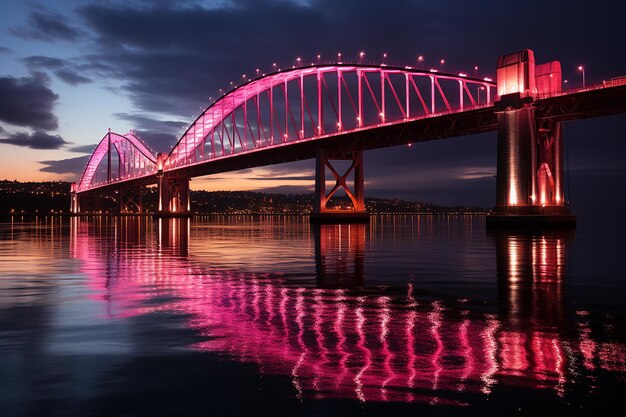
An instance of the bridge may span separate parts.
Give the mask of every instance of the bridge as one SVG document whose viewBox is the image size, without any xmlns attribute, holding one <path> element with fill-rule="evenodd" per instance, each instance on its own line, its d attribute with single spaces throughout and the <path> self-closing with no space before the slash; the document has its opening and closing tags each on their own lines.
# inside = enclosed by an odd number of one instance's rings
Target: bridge
<svg viewBox="0 0 626 417">
<path fill-rule="evenodd" d="M 361 221 L 369 219 L 364 202 L 363 152 L 367 150 L 498 130 L 496 207 L 489 223 L 541 222 L 574 224 L 575 216 L 568 211 L 563 184 L 563 153 L 561 121 L 626 113 L 626 78 L 563 91 L 561 69 L 558 60 L 536 65 L 533 50 L 498 57 L 497 79 L 471 77 L 464 73 L 450 74 L 410 67 L 378 66 L 342 63 L 301 66 L 249 78 L 213 102 L 189 127 L 168 154 L 155 154 L 132 133 L 122 134 L 107 132 L 94 151 L 79 182 L 72 184 L 71 213 L 78 214 L 90 212 L 98 198 L 104 196 L 115 200 L 120 212 L 142 213 L 142 188 L 152 185 L 158 186 L 158 206 L 155 215 L 162 217 L 183 217 L 191 214 L 189 182 L 193 177 L 315 158 L 315 200 L 312 215 L 314 221 Z M 336 209 L 328 202 L 342 189 L 351 202 L 349 209 Z M 348 170 L 339 170 L 337 161 L 348 161 Z M 327 189 L 327 177 L 335 184 Z"/>
</svg>

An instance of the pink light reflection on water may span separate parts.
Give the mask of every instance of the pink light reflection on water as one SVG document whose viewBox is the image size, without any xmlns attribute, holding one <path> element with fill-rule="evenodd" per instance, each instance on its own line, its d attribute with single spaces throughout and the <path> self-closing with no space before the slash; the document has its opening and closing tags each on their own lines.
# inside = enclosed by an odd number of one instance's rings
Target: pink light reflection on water
<svg viewBox="0 0 626 417">
<path fill-rule="evenodd" d="M 438 301 L 417 304 L 410 285 L 407 297 L 394 299 L 387 296 L 352 294 L 342 289 L 287 287 L 281 279 L 247 273 L 211 270 L 181 257 L 106 255 L 99 241 L 82 229 L 74 235 L 73 256 L 80 259 L 95 301 L 102 303 L 109 318 L 124 318 L 159 311 L 176 311 L 189 316 L 187 325 L 208 338 L 194 345 L 194 349 L 219 353 L 242 362 L 256 363 L 263 374 L 290 376 L 298 398 L 357 398 L 360 402 L 379 401 L 422 402 L 436 404 L 463 404 L 449 395 L 450 391 L 487 396 L 496 384 L 524 385 L 539 389 L 553 389 L 562 396 L 565 385 L 573 379 L 568 362 L 581 359 L 588 370 L 626 371 L 626 353 L 623 345 L 617 342 L 592 344 L 589 331 L 581 327 L 578 344 L 568 344 L 557 331 L 549 327 L 530 331 L 517 327 L 510 317 L 502 319 L 498 315 L 455 310 Z M 538 254 L 540 267 L 533 269 L 543 283 L 554 283 L 563 269 L 548 266 L 562 257 L 562 244 L 544 240 L 530 245 L 530 253 Z M 525 249 L 518 239 L 512 239 L 509 245 L 520 263 Z M 173 300 L 154 305 L 147 303 L 156 293 L 172 295 Z M 523 292 L 519 286 L 507 295 L 514 297 Z M 512 311 L 518 311 L 521 304 L 512 298 Z M 516 275 L 522 267 L 508 264 Z M 576 346 L 571 358 L 563 353 Z M 549 288 L 545 294 L 559 294 Z"/>
</svg>

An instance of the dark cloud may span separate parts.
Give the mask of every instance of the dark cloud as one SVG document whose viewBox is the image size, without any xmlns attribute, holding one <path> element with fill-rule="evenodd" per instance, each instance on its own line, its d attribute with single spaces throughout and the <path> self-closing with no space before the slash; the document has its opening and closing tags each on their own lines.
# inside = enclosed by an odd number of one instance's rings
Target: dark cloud
<svg viewBox="0 0 626 417">
<path fill-rule="evenodd" d="M 53 114 L 53 109 L 58 97 L 48 86 L 49 79 L 44 73 L 34 73 L 28 77 L 16 78 L 8 76 L 0 77 L 0 120 L 13 125 L 31 127 L 35 129 L 53 130 L 58 127 L 57 117 Z"/>
<path fill-rule="evenodd" d="M 40 164 L 46 165 L 40 169 L 40 171 L 58 174 L 74 174 L 78 178 L 82 173 L 85 167 L 89 160 L 90 155 L 87 155 L 78 157 L 60 160 L 55 160 L 41 161 Z"/>
<path fill-rule="evenodd" d="M 155 131 L 160 131 L 166 133 L 182 133 L 181 130 L 189 126 L 190 122 L 185 122 L 169 120 L 160 120 L 142 114 L 120 113 L 115 113 L 114 116 L 122 120 L 127 121 L 132 123 L 134 128 L 142 130 Z"/>
<path fill-rule="evenodd" d="M 166 154 L 170 151 L 172 146 L 178 141 L 178 136 L 171 134 L 163 133 L 155 131 L 149 131 L 139 130 L 134 132 L 148 147 L 154 154 L 161 152 Z"/>
<path fill-rule="evenodd" d="M 0 143 L 4 143 L 19 146 L 43 150 L 58 149 L 67 144 L 69 144 L 59 135 L 50 135 L 41 131 L 36 131 L 31 134 L 23 132 L 12 134 L 7 137 L 0 138 Z"/>
<path fill-rule="evenodd" d="M 75 146 L 67 148 L 68 150 L 72 152 L 79 153 L 91 154 L 94 150 L 97 145 L 91 144 L 89 145 L 85 145 Z"/>
<path fill-rule="evenodd" d="M 55 75 L 60 79 L 71 85 L 78 85 L 87 83 L 91 83 L 92 81 L 91 79 L 81 75 L 72 70 L 68 69 L 60 69 L 55 71 Z"/>
<path fill-rule="evenodd" d="M 26 39 L 32 39 L 48 41 L 55 41 L 59 40 L 68 41 L 75 41 L 86 33 L 69 24 L 65 16 L 58 14 L 40 10 L 31 12 L 26 26 L 12 27 L 10 32 L 19 37 Z"/>
<path fill-rule="evenodd" d="M 71 85 L 78 85 L 92 82 L 91 79 L 81 74 L 81 66 L 73 63 L 69 61 L 57 58 L 45 56 L 32 56 L 21 59 L 31 71 L 50 70 L 61 80 Z"/>
<path fill-rule="evenodd" d="M 150 149 L 157 153 L 159 152 L 168 153 L 173 145 L 177 142 L 178 138 L 182 135 L 183 131 L 190 123 L 177 121 L 156 119 L 142 114 L 117 113 L 113 115 L 124 121 L 130 122 L 135 134 L 147 144 Z"/>
<path fill-rule="evenodd" d="M 43 69 L 50 69 L 52 70 L 62 68 L 65 66 L 65 62 L 63 59 L 45 56 L 36 55 L 38 56 L 29 56 L 20 60 L 32 71 Z"/>
<path fill-rule="evenodd" d="M 10 49 L 5 47 L 1 47 L 0 45 L 0 53 L 11 54 L 13 51 Z"/>
</svg>

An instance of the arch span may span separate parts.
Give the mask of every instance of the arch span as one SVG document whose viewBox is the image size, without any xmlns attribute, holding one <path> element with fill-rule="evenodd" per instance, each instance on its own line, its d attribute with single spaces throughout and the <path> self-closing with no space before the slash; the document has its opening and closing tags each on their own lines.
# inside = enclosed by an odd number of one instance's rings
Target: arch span
<svg viewBox="0 0 626 417">
<path fill-rule="evenodd" d="M 132 131 L 127 134 L 114 133 L 109 130 L 94 150 L 84 170 L 77 187 L 77 192 L 82 192 L 102 185 L 95 181 L 98 170 L 106 155 L 107 159 L 106 167 L 101 168 L 105 177 L 104 182 L 108 184 L 133 178 L 152 174 L 157 171 L 157 158 L 140 140 Z"/>
<path fill-rule="evenodd" d="M 495 84 L 489 79 L 472 78 L 463 73 L 456 75 L 420 70 L 410 67 L 369 66 L 350 64 L 300 66 L 299 67 L 262 76 L 238 86 L 215 101 L 193 122 L 170 152 L 164 164 L 165 171 L 257 150 L 297 142 L 350 133 L 360 130 L 474 108 L 483 105 L 491 105 Z"/>
</svg>

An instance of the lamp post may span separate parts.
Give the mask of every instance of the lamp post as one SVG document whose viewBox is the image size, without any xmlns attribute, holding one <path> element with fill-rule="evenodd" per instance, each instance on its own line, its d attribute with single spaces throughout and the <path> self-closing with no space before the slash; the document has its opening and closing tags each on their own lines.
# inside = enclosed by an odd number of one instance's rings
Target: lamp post
<svg viewBox="0 0 626 417">
<path fill-rule="evenodd" d="M 386 63 L 387 57 L 387 53 L 383 53 L 383 66 L 385 66 L 388 64 Z"/>
<path fill-rule="evenodd" d="M 440 69 L 443 71 L 445 67 L 445 59 L 441 59 L 440 62 Z"/>
<path fill-rule="evenodd" d="M 578 72 L 579 70 L 582 74 L 582 86 L 584 89 L 585 85 L 585 70 L 583 66 L 581 65 L 578 66 Z"/>
<path fill-rule="evenodd" d="M 359 64 L 362 64 L 363 62 L 363 57 L 365 56 L 365 52 L 363 51 L 362 50 L 359 54 Z"/>
<path fill-rule="evenodd" d="M 422 65 L 423 65 L 424 60 L 424 56 L 420 55 L 417 57 L 418 67 L 419 69 L 423 69 Z"/>
</svg>

